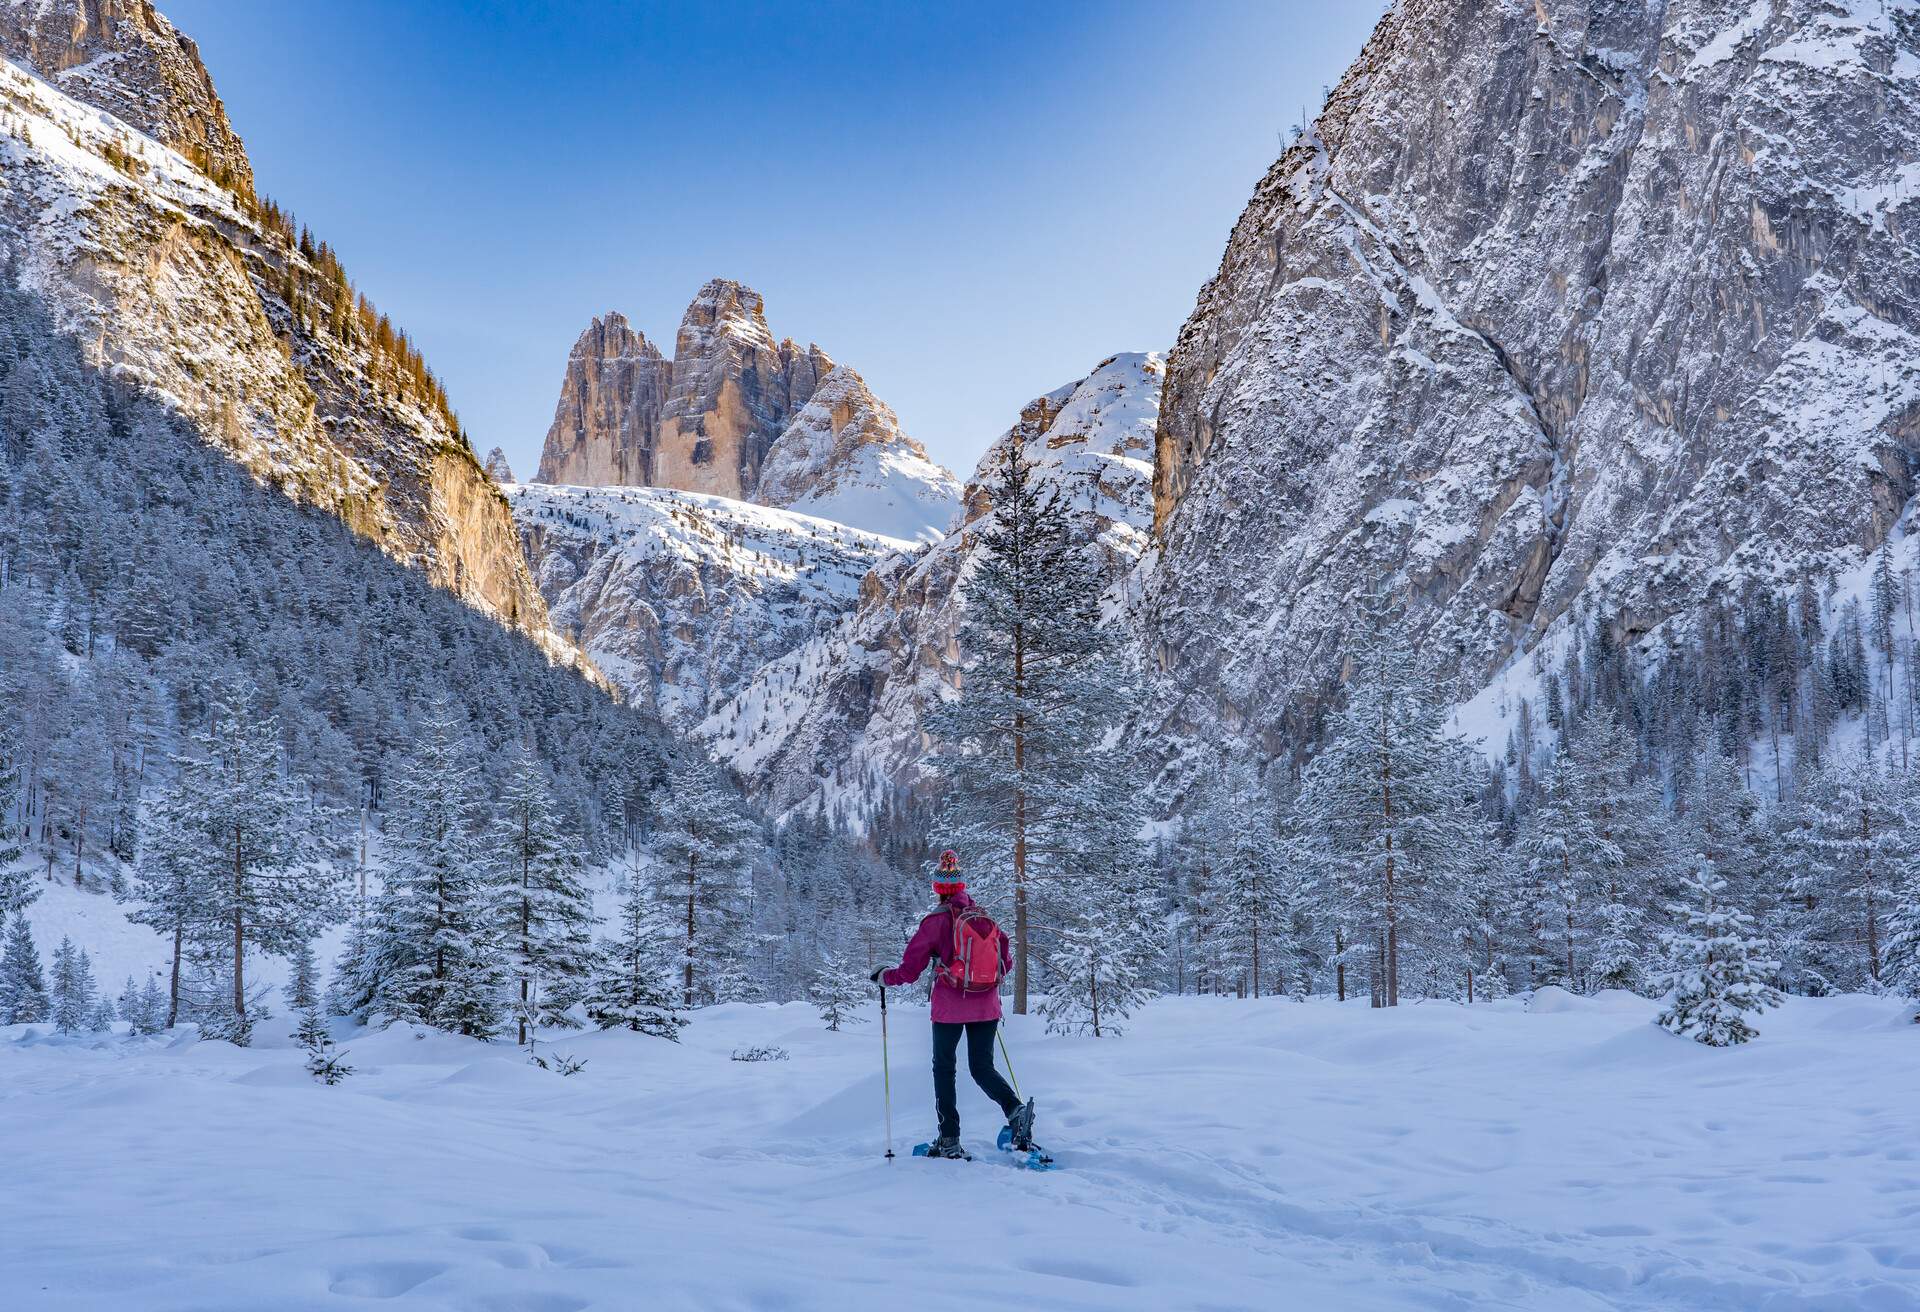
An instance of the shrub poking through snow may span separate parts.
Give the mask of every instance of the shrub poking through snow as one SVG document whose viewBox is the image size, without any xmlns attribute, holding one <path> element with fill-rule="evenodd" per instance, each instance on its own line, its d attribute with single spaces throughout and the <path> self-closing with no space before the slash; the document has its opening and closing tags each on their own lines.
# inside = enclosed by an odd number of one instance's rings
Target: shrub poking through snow
<svg viewBox="0 0 1920 1312">
<path fill-rule="evenodd" d="M 1758 1035 L 1746 1016 L 1781 1004 L 1783 996 L 1766 981 L 1778 968 L 1778 963 L 1764 958 L 1765 943 L 1752 933 L 1752 917 L 1721 902 L 1728 883 L 1704 868 L 1694 868 L 1682 882 L 1691 901 L 1668 907 L 1682 927 L 1665 935 L 1673 970 L 1674 996 L 1656 1022 L 1672 1032 L 1710 1046 L 1729 1046 L 1745 1042 Z"/>
<path fill-rule="evenodd" d="M 731 1060 L 743 1062 L 784 1061 L 789 1059 L 790 1055 L 786 1049 L 772 1045 L 755 1045 L 745 1049 L 735 1049 L 731 1055 Z"/>
</svg>

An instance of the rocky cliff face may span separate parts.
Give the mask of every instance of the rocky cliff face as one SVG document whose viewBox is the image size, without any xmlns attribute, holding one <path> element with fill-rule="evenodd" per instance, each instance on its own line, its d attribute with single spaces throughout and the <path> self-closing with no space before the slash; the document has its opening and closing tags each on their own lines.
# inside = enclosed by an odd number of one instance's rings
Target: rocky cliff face
<svg viewBox="0 0 1920 1312">
<path fill-rule="evenodd" d="M 636 706 L 652 710 L 675 729 L 689 730 L 735 695 L 759 670 L 829 628 L 854 605 L 863 576 L 908 544 L 807 516 L 705 495 L 635 487 L 586 488 L 532 484 L 508 489 L 516 519 L 555 627 L 579 645 Z"/>
<path fill-rule="evenodd" d="M 1501 0 L 1399 0 L 1305 137 L 1263 179 L 1173 351 L 1156 443 L 1155 516 L 1159 558 L 1147 578 L 1142 623 L 1158 678 L 1146 739 L 1177 752 L 1223 731 L 1272 753 L 1299 742 L 1339 669 L 1356 598 L 1386 592 L 1464 697 L 1555 625 L 1586 611 L 1631 639 L 1743 576 L 1778 580 L 1843 566 L 1877 544 L 1912 493 L 1920 398 L 1920 11 L 1880 0 Z"/>
<path fill-rule="evenodd" d="M 964 492 L 964 522 L 929 548 L 887 558 L 860 581 L 857 605 L 828 629 L 767 665 L 699 728 L 698 734 L 775 812 L 826 810 L 857 821 L 894 787 L 920 783 L 930 745 L 921 727 L 922 716 L 952 691 L 960 657 L 956 638 L 964 614 L 965 582 L 978 556 L 981 520 L 993 510 L 982 474 Z M 1151 453 L 1165 366 L 1157 353 L 1112 356 L 1085 378 L 1035 399 L 981 459 L 980 470 L 990 470 L 1010 443 L 1020 443 L 1042 482 L 1060 494 L 1079 530 L 1114 580 L 1111 609 L 1120 623 L 1131 613 L 1132 574 L 1147 547 L 1151 508 Z"/>
<path fill-rule="evenodd" d="M 644 335 L 631 327 L 625 317 L 616 312 L 594 319 L 570 352 L 554 420 L 545 442 L 536 480 L 552 484 L 647 486 L 653 485 L 661 412 L 672 377 L 672 365 Z"/>
<path fill-rule="evenodd" d="M 252 192 L 251 169 L 241 141 L 231 126 L 195 43 L 176 30 L 147 0 L 0 0 L 0 55 L 34 73 L 77 100 L 105 110 L 148 137 L 181 153 L 216 181 L 244 192 Z"/>
<path fill-rule="evenodd" d="M 0 268 L 44 303 L 57 324 L 81 342 L 90 359 L 173 403 L 206 440 L 291 496 L 327 508 L 386 551 L 508 623 L 544 635 L 546 610 L 526 568 L 506 501 L 424 382 L 393 353 L 378 353 L 353 326 L 349 305 L 336 317 L 323 307 L 349 295 L 335 263 L 301 252 L 288 229 L 245 190 L 219 186 L 201 166 L 100 109 L 135 104 L 142 123 L 176 134 L 199 122 L 215 158 L 244 159 L 224 122 L 203 68 L 173 64 L 193 52 L 148 6 L 61 0 L 30 4 L 0 2 L 0 151 Z M 110 42 L 89 65 L 69 70 L 64 83 L 89 97 L 84 105 L 10 61 L 92 49 L 95 40 Z M 69 47 L 48 44 L 57 21 L 75 27 Z M 157 46 L 135 44 L 131 33 L 145 33 Z"/>
<path fill-rule="evenodd" d="M 857 373 L 836 365 L 819 347 L 772 337 L 760 294 L 733 281 L 712 280 L 701 289 L 681 321 L 671 362 L 617 312 L 593 321 L 571 351 L 554 419 L 536 477 L 542 483 L 671 487 L 835 517 L 864 530 L 904 538 L 936 536 L 946 528 L 957 498 L 958 483 L 900 429 L 894 413 L 874 398 Z"/>
</svg>

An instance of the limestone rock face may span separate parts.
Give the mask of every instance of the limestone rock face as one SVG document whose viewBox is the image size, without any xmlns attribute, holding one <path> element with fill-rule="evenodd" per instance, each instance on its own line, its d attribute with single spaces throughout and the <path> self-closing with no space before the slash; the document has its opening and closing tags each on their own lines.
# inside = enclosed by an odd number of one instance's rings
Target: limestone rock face
<svg viewBox="0 0 1920 1312">
<path fill-rule="evenodd" d="M 858 374 L 835 363 L 821 348 L 773 338 L 760 294 L 736 282 L 716 279 L 703 286 L 683 316 L 670 362 L 617 312 L 595 320 L 573 347 L 536 478 L 542 483 L 671 487 L 822 515 L 883 536 L 931 538 L 945 531 L 957 502 L 958 482 L 902 431 L 894 413 L 876 399 Z"/>
<path fill-rule="evenodd" d="M 1920 414 L 1920 17 L 1912 5 L 1820 0 L 1532 0 L 1399 0 L 1307 134 L 1261 181 L 1173 351 L 1155 447 L 1156 562 L 1146 578 L 1142 622 L 1156 679 L 1143 740 L 1175 756 L 1223 733 L 1271 754 L 1301 743 L 1340 672 L 1357 599 L 1385 592 L 1463 698 L 1553 628 L 1583 610 L 1632 640 L 1720 589 L 1845 566 L 1879 543 L 1913 492 Z"/>
<path fill-rule="evenodd" d="M 243 145 L 232 128 L 195 43 L 175 29 L 149 0 L 11 0 L 0 7 L 0 55 L 45 79 L 75 99 L 104 109 L 136 130 L 186 156 L 215 180 L 245 193 L 252 190 L 252 172 Z"/>
<path fill-rule="evenodd" d="M 323 270 L 244 196 L 110 114 L 112 106 L 138 102 L 143 122 L 158 129 L 197 121 L 195 104 L 218 105 L 199 61 L 177 79 L 150 84 L 142 48 L 113 46 L 66 84 L 91 98 L 84 104 L 8 59 L 0 69 L 0 269 L 43 303 L 52 319 L 98 365 L 168 400 L 206 441 L 297 500 L 319 506 L 465 600 L 540 639 L 560 659 L 572 655 L 546 631 L 545 608 L 526 566 L 505 497 L 426 389 L 403 380 L 360 339 L 332 332 L 319 314 L 296 315 L 286 300 L 291 285 L 308 305 L 325 304 L 331 291 Z M 88 31 L 171 33 L 147 5 L 68 5 L 0 3 L 0 37 L 7 50 L 48 52 L 43 30 L 53 14 L 78 13 L 94 24 L 71 39 L 75 49 L 90 49 Z M 164 47 L 187 60 L 193 48 L 182 41 Z M 185 100 L 162 103 L 177 81 Z"/>
<path fill-rule="evenodd" d="M 676 339 L 673 384 L 662 412 L 658 462 L 654 483 L 744 500 L 752 498 L 766 454 L 790 418 L 805 404 L 833 363 L 816 345 L 801 349 L 790 339 L 775 342 L 766 324 L 760 294 L 735 282 L 716 279 L 704 285 L 687 310 Z"/>
<path fill-rule="evenodd" d="M 571 350 L 553 423 L 548 434 L 537 474 L 538 482 L 592 486 L 610 484 L 639 486 L 652 484 L 662 408 L 672 379 L 672 365 L 644 335 L 633 329 L 623 315 L 611 312 L 603 318 L 595 318 Z"/>
<path fill-rule="evenodd" d="M 495 482 L 504 485 L 513 484 L 515 480 L 509 463 L 502 449 L 497 446 L 490 450 L 485 460 L 483 467 L 487 476 Z"/>
<path fill-rule="evenodd" d="M 910 545 L 811 517 L 707 495 L 638 487 L 588 488 L 531 484 L 507 490 L 527 553 L 557 629 L 578 644 L 635 705 L 652 710 L 673 728 L 690 729 L 735 695 L 761 668 L 828 629 L 854 605 L 861 581 L 875 565 Z"/>
<path fill-rule="evenodd" d="M 979 557 L 982 519 L 991 514 L 990 474 L 1014 443 L 1033 464 L 1038 482 L 1062 498 L 1076 529 L 1112 579 L 1108 608 L 1116 623 L 1129 623 L 1134 574 L 1147 547 L 1151 510 L 1151 452 L 1165 367 L 1158 353 L 1128 353 L 1105 360 L 1088 376 L 1035 399 L 990 447 L 963 496 L 963 522 L 932 545 L 884 559 L 860 581 L 857 604 L 829 628 L 766 666 L 698 728 L 698 735 L 775 812 L 828 811 L 857 819 L 894 789 L 923 783 L 930 743 L 921 726 L 926 713 L 952 694 L 959 668 L 958 635 L 965 609 L 965 584 Z"/>
</svg>

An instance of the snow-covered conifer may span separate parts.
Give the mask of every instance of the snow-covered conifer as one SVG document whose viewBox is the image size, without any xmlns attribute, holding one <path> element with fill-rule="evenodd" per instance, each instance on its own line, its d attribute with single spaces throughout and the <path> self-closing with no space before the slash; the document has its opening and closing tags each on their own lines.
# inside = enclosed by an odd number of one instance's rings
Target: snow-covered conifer
<svg viewBox="0 0 1920 1312">
<path fill-rule="evenodd" d="M 1712 1047 L 1744 1043 L 1758 1034 L 1746 1017 L 1780 1004 L 1781 996 L 1766 980 L 1776 967 L 1764 954 L 1764 944 L 1753 934 L 1751 916 L 1722 902 L 1727 882 L 1698 863 L 1682 880 L 1689 901 L 1669 906 L 1680 927 L 1665 934 L 1675 994 L 1656 1020 L 1664 1028 Z"/>
<path fill-rule="evenodd" d="M 1801 904 L 1798 917 L 1803 932 L 1825 949 L 1813 955 L 1833 985 L 1843 988 L 1864 988 L 1881 981 L 1887 917 L 1897 874 L 1914 850 L 1904 781 L 1866 754 L 1857 752 L 1830 755 L 1807 782 L 1800 803 L 1807 824 L 1799 836 L 1804 857 L 1796 864 L 1790 888 Z"/>
<path fill-rule="evenodd" d="M 722 995 L 739 993 L 745 972 L 739 961 L 743 949 L 748 897 L 748 868 L 757 845 L 757 830 L 706 763 L 689 760 L 672 770 L 656 831 L 656 849 L 663 869 L 655 890 L 673 911 L 682 931 L 681 955 L 682 1003 L 691 1007 L 703 994 L 714 1000 L 736 1000 Z"/>
<path fill-rule="evenodd" d="M 24 914 L 16 914 L 8 927 L 4 949 L 0 949 L 0 1024 L 43 1022 L 51 1018 L 51 1005 L 39 955 L 32 936 L 30 926 Z"/>
<path fill-rule="evenodd" d="M 168 1000 L 153 977 L 149 976 L 141 989 L 141 1033 L 158 1033 L 168 1028 Z"/>
<path fill-rule="evenodd" d="M 670 936 L 659 923 L 656 905 L 636 873 L 630 880 L 615 923 L 616 935 L 601 944 L 601 960 L 587 1002 L 588 1013 L 603 1028 L 622 1028 L 674 1039 L 686 1022 L 674 1009 L 672 989 L 666 977 L 665 962 L 672 949 Z"/>
<path fill-rule="evenodd" d="M 219 690 L 210 709 L 210 727 L 194 735 L 194 750 L 175 759 L 176 780 L 156 804 L 146 844 L 154 859 L 140 886 L 145 922 L 173 930 L 177 946 L 191 938 L 197 955 L 230 981 L 233 1025 L 218 1027 L 237 1042 L 249 1032 L 245 967 L 249 951 L 284 956 L 295 951 L 338 912 L 338 873 L 303 843 L 302 799 L 283 774 L 278 721 L 255 713 L 245 692 L 232 685 Z"/>
<path fill-rule="evenodd" d="M 93 1014 L 96 988 L 87 954 L 75 946 L 69 937 L 63 937 L 61 944 L 54 952 L 50 967 L 51 1019 L 59 1033 L 70 1034 L 87 1029 Z"/>
<path fill-rule="evenodd" d="M 1461 968 L 1456 928 L 1463 920 L 1467 876 L 1491 865 L 1488 837 L 1477 803 L 1480 769 L 1469 746 L 1445 734 L 1446 706 L 1399 629 L 1377 608 L 1368 634 L 1357 650 L 1345 705 L 1330 718 L 1325 746 L 1308 765 L 1296 809 L 1304 832 L 1312 836 L 1325 873 L 1322 883 L 1328 914 L 1342 922 L 1352 942 L 1368 945 L 1379 976 L 1378 1002 L 1397 1006 L 1408 956 L 1450 957 Z M 1462 978 L 1463 969 L 1448 969 L 1450 977 Z"/>
<path fill-rule="evenodd" d="M 505 1009 L 507 973 L 499 931 L 499 908 L 485 855 L 474 833 L 476 771 L 454 706 L 441 699 L 430 705 L 420 720 L 415 747 L 394 784 L 387 829 L 388 868 L 371 952 L 375 953 L 379 1009 L 395 1019 L 488 1039 L 498 1030 Z"/>
<path fill-rule="evenodd" d="M 318 1005 L 320 993 L 318 975 L 318 964 L 311 938 L 300 941 L 290 956 L 291 969 L 285 990 L 289 1008 L 296 1012 L 303 1012 Z"/>
<path fill-rule="evenodd" d="M 1014 1012 L 1027 1012 L 1037 899 L 1066 877 L 1052 855 L 1065 849 L 1078 818 L 1075 794 L 1102 732 L 1119 718 L 1124 670 L 1113 631 L 1101 623 L 1102 572 L 1087 543 L 1077 538 L 1066 507 L 1045 491 L 1023 449 L 1035 429 L 1024 422 L 986 462 L 991 515 L 978 524 L 978 563 L 964 584 L 966 608 L 959 638 L 965 664 L 960 695 L 928 714 L 927 730 L 944 745 L 936 761 L 944 783 L 939 829 L 966 860 L 976 898 L 1011 921 Z"/>
<path fill-rule="evenodd" d="M 503 917 L 502 930 L 517 994 L 517 1042 L 526 1043 L 529 1025 L 575 1025 L 566 1013 L 589 989 L 593 967 L 592 898 L 581 877 L 582 854 L 557 815 L 545 767 L 526 749 L 516 749 L 509 761 L 492 831 Z"/>
<path fill-rule="evenodd" d="M 861 1022 L 865 1018 L 858 1014 L 858 1005 L 871 995 L 872 989 L 852 957 L 837 948 L 829 948 L 822 952 L 810 987 L 810 997 L 829 1031 L 838 1031 L 843 1024 Z"/>
<path fill-rule="evenodd" d="M 293 1037 L 302 1045 L 306 1055 L 305 1067 L 313 1078 L 329 1086 L 338 1084 L 353 1073 L 354 1068 L 343 1063 L 344 1052 L 337 1051 L 326 1021 L 318 1005 L 310 1005 L 300 1012 L 301 1021 Z"/>
</svg>

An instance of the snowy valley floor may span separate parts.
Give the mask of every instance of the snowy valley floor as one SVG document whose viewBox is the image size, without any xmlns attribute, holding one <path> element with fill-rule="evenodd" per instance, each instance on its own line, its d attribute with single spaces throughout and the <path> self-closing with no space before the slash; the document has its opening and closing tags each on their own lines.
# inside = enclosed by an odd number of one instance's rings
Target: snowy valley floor
<svg viewBox="0 0 1920 1312">
<path fill-rule="evenodd" d="M 882 1161 L 878 1026 L 825 1033 L 808 1008 L 731 1006 L 699 1012 L 680 1046 L 624 1034 L 581 1035 L 555 1045 L 590 1061 L 567 1080 L 527 1067 L 510 1048 L 393 1031 L 344 1035 L 357 1075 L 335 1089 L 310 1082 L 293 1047 L 44 1036 L 34 1027 L 0 1029 L 0 1304 L 12 1311 L 399 1307 L 529 1312 L 581 1309 L 1149 1308 L 1920 1309 L 1920 1030 L 1897 1003 L 1863 998 L 1790 1001 L 1748 1048 L 1713 1052 L 1654 1029 L 1651 1004 L 1619 995 L 1579 1001 L 1549 990 L 1527 1012 L 1517 1000 L 1478 1008 L 1172 999 L 1154 1004 L 1121 1041 L 1047 1038 L 1025 1021 L 1013 1029 L 1013 1058 L 1062 1171 L 1023 1173 L 990 1146 L 998 1118 L 962 1075 L 962 1110 L 976 1162 Z M 891 1015 L 897 1149 L 930 1135 L 925 1010 L 898 1005 Z M 788 1062 L 737 1064 L 729 1052 L 757 1042 L 786 1046 Z"/>
</svg>

